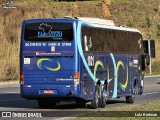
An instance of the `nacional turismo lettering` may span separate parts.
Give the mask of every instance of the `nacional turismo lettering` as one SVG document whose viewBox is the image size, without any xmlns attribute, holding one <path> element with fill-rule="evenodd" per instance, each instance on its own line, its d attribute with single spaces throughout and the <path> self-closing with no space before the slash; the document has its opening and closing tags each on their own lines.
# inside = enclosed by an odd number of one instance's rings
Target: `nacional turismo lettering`
<svg viewBox="0 0 160 120">
<path fill-rule="evenodd" d="M 57 38 L 61 38 L 62 40 L 62 31 L 52 31 L 49 33 L 45 33 L 41 31 L 38 31 L 38 37 L 48 37 Z"/>
</svg>

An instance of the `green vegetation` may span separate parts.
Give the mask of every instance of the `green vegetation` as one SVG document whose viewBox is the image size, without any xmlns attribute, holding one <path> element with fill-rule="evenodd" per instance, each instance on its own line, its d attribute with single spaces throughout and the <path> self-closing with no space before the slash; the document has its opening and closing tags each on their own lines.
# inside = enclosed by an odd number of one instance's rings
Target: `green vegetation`
<svg viewBox="0 0 160 120">
<path fill-rule="evenodd" d="M 159 24 L 160 18 L 160 3 L 159 5 L 160 0 L 153 0 L 155 1 L 149 0 L 137 0 L 139 1 L 133 0 L 112 0 L 111 6 L 110 7 L 110 11 L 112 16 L 109 18 L 112 19 L 115 23 L 115 24 L 119 26 L 122 25 L 135 28 L 140 30 L 143 35 L 143 39 L 152 39 L 156 40 L 156 59 L 154 59 L 152 60 L 153 66 L 152 64 L 153 74 L 160 74 L 160 34 L 160 22 Z"/>
<path fill-rule="evenodd" d="M 22 21 L 25 19 L 40 18 L 54 18 L 68 16 L 79 16 L 96 17 L 100 17 L 102 16 L 101 5 L 99 1 L 95 1 L 75 2 L 54 2 L 51 0 L 16 0 L 14 4 L 14 5 L 18 7 L 17 9 L 0 9 L 0 61 L 0 69 L 1 67 L 0 74 L 0 80 L 14 80 L 19 79 L 19 53 L 20 41 L 21 27 Z M 0 2 L 0 6 L 4 4 L 5 4 L 5 0 Z"/>
<path fill-rule="evenodd" d="M 155 102 L 143 104 L 137 105 L 132 105 L 122 106 L 111 108 L 106 108 L 102 110 L 107 112 L 105 114 L 105 112 L 97 111 L 99 112 L 93 112 L 89 114 L 83 115 L 75 119 L 76 120 L 82 119 L 87 120 L 98 119 L 96 118 L 101 117 L 101 119 L 106 119 L 104 120 L 111 119 L 118 119 L 125 120 L 132 119 L 130 120 L 134 119 L 132 120 L 139 118 L 143 120 L 148 119 L 157 119 L 157 117 L 134 117 L 135 113 L 131 111 L 135 111 L 137 113 L 140 111 L 146 111 L 145 113 L 149 113 L 147 111 L 149 111 L 154 114 L 155 114 L 157 113 L 152 111 L 160 111 L 160 101 L 155 101 Z M 124 116 L 126 115 L 127 116 L 131 115 L 133 117 L 120 117 L 121 115 Z M 109 115 L 112 116 L 118 116 L 116 117 L 108 117 Z M 111 110 L 113 112 L 110 112 Z M 110 111 L 108 112 L 106 111 Z"/>
</svg>

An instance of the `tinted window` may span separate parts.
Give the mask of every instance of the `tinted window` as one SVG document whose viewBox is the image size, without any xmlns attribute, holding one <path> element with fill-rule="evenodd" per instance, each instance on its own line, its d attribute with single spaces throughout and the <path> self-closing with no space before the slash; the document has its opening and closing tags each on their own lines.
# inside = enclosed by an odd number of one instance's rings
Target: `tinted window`
<svg viewBox="0 0 160 120">
<path fill-rule="evenodd" d="M 119 30 L 107 29 L 101 28 L 97 28 L 87 27 L 83 26 L 82 29 L 82 42 L 83 50 L 86 51 L 94 51 L 118 53 L 137 53 L 141 52 L 140 45 L 138 44 L 139 42 L 142 38 L 141 34 L 134 32 L 125 31 Z"/>
<path fill-rule="evenodd" d="M 69 41 L 73 40 L 73 27 L 72 23 L 55 23 L 47 22 L 49 23 L 44 22 L 42 23 L 27 23 L 25 26 L 25 30 L 24 39 L 27 41 Z"/>
</svg>

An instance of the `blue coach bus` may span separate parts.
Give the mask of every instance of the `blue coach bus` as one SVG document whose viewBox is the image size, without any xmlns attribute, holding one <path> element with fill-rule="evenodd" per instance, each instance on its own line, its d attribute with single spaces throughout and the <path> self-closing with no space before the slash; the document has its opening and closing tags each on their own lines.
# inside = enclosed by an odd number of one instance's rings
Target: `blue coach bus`
<svg viewBox="0 0 160 120">
<path fill-rule="evenodd" d="M 84 105 L 88 102 L 91 102 L 90 108 L 105 107 L 108 98 L 116 98 L 125 97 L 127 103 L 134 103 L 136 95 L 143 93 L 144 77 L 143 72 L 148 63 L 146 63 L 146 59 L 143 47 L 142 36 L 138 30 L 124 27 L 118 27 L 111 25 L 105 25 L 98 23 L 91 23 L 83 21 L 77 18 L 59 18 L 55 19 L 36 19 L 24 20 L 22 25 L 20 55 L 20 77 L 21 97 L 28 99 L 33 99 L 37 100 L 40 107 L 44 107 L 55 106 L 57 102 L 71 100 L 80 105 Z"/>
</svg>

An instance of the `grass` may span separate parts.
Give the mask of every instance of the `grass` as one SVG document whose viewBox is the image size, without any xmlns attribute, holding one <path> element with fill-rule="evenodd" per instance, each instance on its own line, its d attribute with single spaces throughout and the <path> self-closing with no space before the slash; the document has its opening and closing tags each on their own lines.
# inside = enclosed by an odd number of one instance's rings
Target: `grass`
<svg viewBox="0 0 160 120">
<path fill-rule="evenodd" d="M 14 79 L 15 80 L 19 77 L 18 75 L 19 71 L 18 67 L 19 63 L 18 60 L 19 62 L 19 47 L 16 43 L 10 44 L 12 43 L 3 42 L 3 45 L 0 45 L 0 58 L 1 56 L 0 63 L 1 63 L 0 66 L 1 70 L 0 72 L 1 74 L 0 79 L 3 80 L 8 80 L 12 79 L 12 80 Z"/>
<path fill-rule="evenodd" d="M 153 59 L 153 64 L 154 64 L 155 61 L 156 63 L 160 61 L 160 25 L 159 23 L 160 19 L 160 15 L 159 0 L 153 0 L 155 1 L 149 0 L 144 0 L 146 1 L 140 0 L 139 1 L 133 0 L 112 0 L 111 6 L 110 7 L 111 15 L 113 15 L 109 18 L 112 19 L 118 26 L 123 25 L 130 27 L 136 28 L 140 30 L 143 36 L 143 39 L 154 39 L 156 43 L 156 59 Z M 152 65 L 157 68 L 153 68 L 155 69 L 160 68 L 156 65 Z M 158 72 L 160 74 L 159 70 L 155 71 Z M 159 63 L 158 66 L 160 65 Z"/>
<path fill-rule="evenodd" d="M 142 120 L 149 119 L 149 120 L 152 119 L 156 119 L 159 117 L 136 117 L 135 114 L 136 112 L 136 114 L 141 113 L 149 113 L 158 114 L 158 111 L 160 111 L 160 101 L 155 101 L 155 102 L 143 104 L 135 105 L 120 106 L 108 109 L 109 108 L 104 109 L 104 111 L 101 111 L 95 112 L 78 117 L 75 119 L 73 120 L 91 120 L 96 119 L 100 117 L 100 119 L 104 120 L 111 119 L 115 120 L 119 119 L 124 120 L 129 120 L 127 119 L 131 120 L 138 119 L 138 118 Z M 130 116 L 132 117 L 127 117 Z"/>
<path fill-rule="evenodd" d="M 14 5 L 18 7 L 17 9 L 4 9 L 0 9 L 0 61 L 0 69 L 1 67 L 0 74 L 0 81 L 7 80 L 19 79 L 19 53 L 20 41 L 21 27 L 22 21 L 25 19 L 40 18 L 54 18 L 68 16 L 81 16 L 86 17 L 84 16 L 91 17 L 96 17 L 101 18 L 102 16 L 101 1 L 95 1 L 75 2 L 54 2 L 51 0 L 16 0 L 14 1 Z M 0 2 L 0 6 L 3 4 L 5 4 L 5 0 Z"/>
</svg>

